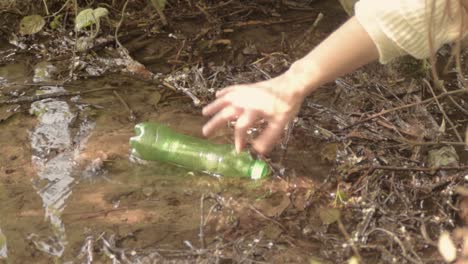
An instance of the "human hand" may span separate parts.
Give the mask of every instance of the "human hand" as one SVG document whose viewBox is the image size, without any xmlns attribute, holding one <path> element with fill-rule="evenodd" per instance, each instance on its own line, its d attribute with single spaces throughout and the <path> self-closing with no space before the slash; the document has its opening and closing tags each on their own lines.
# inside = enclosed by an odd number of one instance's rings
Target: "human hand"
<svg viewBox="0 0 468 264">
<path fill-rule="evenodd" d="M 203 108 L 203 115 L 214 116 L 203 126 L 203 134 L 207 136 L 217 129 L 224 125 L 229 121 L 237 120 L 234 134 L 236 151 L 240 152 L 244 148 L 246 141 L 246 132 L 258 120 L 263 119 L 268 122 L 267 128 L 256 138 L 252 144 L 254 149 L 261 154 L 266 154 L 270 151 L 281 136 L 287 123 L 294 118 L 299 110 L 305 96 L 297 83 L 286 73 L 275 78 L 257 83 L 231 86 L 217 92 L 215 101 Z"/>
<path fill-rule="evenodd" d="M 252 84 L 231 86 L 217 93 L 217 99 L 203 109 L 203 115 L 215 115 L 203 126 L 203 134 L 208 135 L 228 121 L 237 120 L 235 131 L 235 140 L 236 150 L 240 151 L 244 147 L 246 130 L 258 120 L 263 118 L 268 122 L 268 126 L 253 143 L 254 149 L 263 155 L 269 152 L 280 137 L 286 124 L 296 115 L 306 95 L 312 92 L 325 83 L 333 80 L 379 58 L 379 52 L 375 43 L 357 19 L 353 17 L 305 56 L 301 59 L 293 63 L 286 73 L 269 80 Z"/>
</svg>

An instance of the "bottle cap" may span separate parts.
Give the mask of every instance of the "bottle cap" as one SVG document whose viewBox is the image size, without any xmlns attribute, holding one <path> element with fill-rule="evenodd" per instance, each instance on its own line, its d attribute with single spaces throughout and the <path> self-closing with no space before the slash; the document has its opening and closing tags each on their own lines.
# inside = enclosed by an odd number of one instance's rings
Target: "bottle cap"
<svg viewBox="0 0 468 264">
<path fill-rule="evenodd" d="M 141 142 L 143 137 L 144 131 L 144 124 L 140 123 L 141 124 L 137 124 L 134 128 L 135 134 L 135 136 L 131 137 L 129 141 L 130 146 L 132 151 L 131 155 L 138 157 L 142 157 L 141 156 L 139 152 L 141 149 Z"/>
<path fill-rule="evenodd" d="M 268 164 L 261 160 L 256 160 L 252 166 L 250 172 L 250 178 L 255 180 L 263 178 L 268 174 Z"/>
</svg>

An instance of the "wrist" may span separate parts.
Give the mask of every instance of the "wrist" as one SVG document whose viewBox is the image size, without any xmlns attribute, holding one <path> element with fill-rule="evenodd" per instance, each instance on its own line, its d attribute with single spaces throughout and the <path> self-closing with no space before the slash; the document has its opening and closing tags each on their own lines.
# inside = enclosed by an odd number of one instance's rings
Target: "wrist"
<svg viewBox="0 0 468 264">
<path fill-rule="evenodd" d="M 286 76 L 292 84 L 292 88 L 294 89 L 294 94 L 298 96 L 306 97 L 318 88 L 322 84 L 321 77 L 321 71 L 319 67 L 313 63 L 300 59 L 292 64 L 291 66 L 285 73 Z"/>
</svg>

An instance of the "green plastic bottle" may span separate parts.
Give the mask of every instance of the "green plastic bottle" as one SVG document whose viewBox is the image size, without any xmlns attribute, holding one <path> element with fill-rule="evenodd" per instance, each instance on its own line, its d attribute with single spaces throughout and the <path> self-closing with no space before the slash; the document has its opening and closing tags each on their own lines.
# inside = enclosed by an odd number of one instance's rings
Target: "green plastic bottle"
<svg viewBox="0 0 468 264">
<path fill-rule="evenodd" d="M 192 170 L 205 172 L 217 175 L 237 177 L 247 177 L 253 179 L 259 179 L 267 177 L 269 173 L 268 166 L 264 161 L 254 159 L 249 153 L 245 152 L 237 153 L 233 145 L 220 144 L 216 144 L 206 140 L 181 134 L 166 126 L 158 123 L 148 122 L 136 124 L 135 129 L 136 135 L 130 139 L 130 144 L 132 148 L 132 154 L 139 158 L 146 160 L 155 160 L 172 163 Z"/>
</svg>

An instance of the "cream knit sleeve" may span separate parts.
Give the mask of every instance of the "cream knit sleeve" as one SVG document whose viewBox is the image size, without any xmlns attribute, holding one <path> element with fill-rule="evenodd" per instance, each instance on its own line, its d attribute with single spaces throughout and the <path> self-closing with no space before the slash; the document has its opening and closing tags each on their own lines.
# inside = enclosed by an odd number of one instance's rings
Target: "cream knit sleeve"
<svg viewBox="0 0 468 264">
<path fill-rule="evenodd" d="M 466 36 L 466 30 L 460 35 L 462 23 L 462 17 L 466 21 L 462 24 L 467 24 L 466 19 L 467 16 L 466 11 L 460 4 L 458 0 L 360 0 L 355 6 L 355 11 L 356 17 L 375 43 L 378 49 L 381 63 L 386 63 L 396 57 L 408 54 L 419 59 L 425 58 L 445 44 L 453 41 L 460 37 Z M 432 52 L 429 43 L 430 31 L 432 38 Z"/>
</svg>

